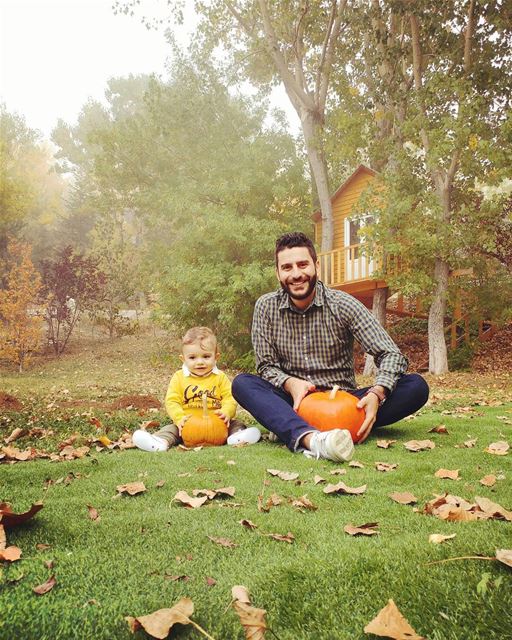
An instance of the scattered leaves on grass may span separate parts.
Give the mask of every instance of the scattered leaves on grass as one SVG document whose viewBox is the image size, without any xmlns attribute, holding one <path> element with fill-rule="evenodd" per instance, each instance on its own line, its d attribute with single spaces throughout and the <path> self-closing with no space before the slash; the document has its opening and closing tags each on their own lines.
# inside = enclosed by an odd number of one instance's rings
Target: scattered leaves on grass
<svg viewBox="0 0 512 640">
<path fill-rule="evenodd" d="M 292 506 L 301 510 L 310 510 L 312 511 L 317 510 L 318 507 L 312 503 L 307 496 L 308 495 L 304 495 L 299 498 L 292 500 Z"/>
<path fill-rule="evenodd" d="M 503 563 L 512 568 L 512 550 L 508 549 L 501 549 L 496 551 L 496 556 L 497 560 Z"/>
<path fill-rule="evenodd" d="M 187 582 L 191 579 L 190 576 L 186 575 L 176 575 L 164 574 L 164 579 L 167 580 L 171 581 L 176 582 L 180 581 Z"/>
<path fill-rule="evenodd" d="M 503 441 L 499 441 L 490 444 L 485 450 L 485 452 L 495 455 L 502 456 L 507 455 L 509 451 L 510 446 L 507 442 Z"/>
<path fill-rule="evenodd" d="M 34 516 L 39 511 L 43 508 L 43 503 L 39 502 L 35 502 L 27 512 L 17 514 L 12 512 L 11 504 L 5 503 L 0 503 L 0 523 L 7 528 L 13 527 L 22 524 Z"/>
<path fill-rule="evenodd" d="M 471 439 L 466 441 L 462 444 L 456 444 L 455 447 L 458 448 L 474 448 L 476 445 L 477 439 L 475 438 L 476 439 Z"/>
<path fill-rule="evenodd" d="M 6 548 L 7 543 L 5 531 L 4 527 L 1 523 L 0 526 L 0 550 L 2 550 Z"/>
<path fill-rule="evenodd" d="M 428 539 L 429 543 L 436 544 L 441 544 L 448 540 L 452 539 L 456 537 L 455 533 L 450 535 L 436 534 L 430 534 Z"/>
<path fill-rule="evenodd" d="M 479 509 L 485 514 L 485 518 L 499 519 L 503 519 L 507 521 L 512 522 L 512 511 L 507 510 L 497 503 L 494 502 L 484 497 L 475 496 L 475 501 Z"/>
<path fill-rule="evenodd" d="M 384 472 L 388 472 L 396 469 L 398 465 L 399 464 L 391 464 L 383 462 L 375 462 L 375 467 L 377 471 Z"/>
<path fill-rule="evenodd" d="M 390 446 L 398 441 L 394 440 L 381 439 L 377 441 L 377 447 L 386 449 L 390 447 Z"/>
<path fill-rule="evenodd" d="M 378 523 L 374 522 L 375 523 L 368 523 L 357 526 L 351 524 L 347 524 L 344 528 L 344 532 L 352 536 L 364 535 L 367 536 L 377 535 L 379 532 L 375 529 L 378 527 Z"/>
<path fill-rule="evenodd" d="M 353 460 L 348 463 L 349 468 L 350 467 L 355 468 L 364 468 L 364 464 L 356 460 Z"/>
<path fill-rule="evenodd" d="M 100 517 L 97 510 L 92 506 L 91 505 L 87 505 L 88 512 L 89 516 L 90 519 L 94 521 L 99 521 Z"/>
<path fill-rule="evenodd" d="M 474 503 L 470 503 L 458 496 L 447 494 L 441 496 L 437 496 L 432 500 L 426 503 L 423 509 L 423 513 L 437 517 L 443 520 L 452 521 L 474 521 L 480 519 L 495 519 L 512 521 L 512 512 L 505 509 L 500 505 L 486 498 L 477 496 Z"/>
<path fill-rule="evenodd" d="M 406 505 L 417 503 L 417 499 L 412 493 L 408 492 L 394 492 L 388 495 L 393 500 L 401 504 Z"/>
<path fill-rule="evenodd" d="M 193 602 L 188 598 L 181 598 L 173 607 L 169 608 L 160 609 L 148 615 L 136 617 L 127 616 L 126 619 L 133 634 L 142 628 L 151 636 L 162 640 L 167 638 L 172 627 L 176 624 L 186 625 L 191 623 L 190 617 L 194 610 Z"/>
<path fill-rule="evenodd" d="M 445 425 L 443 424 L 441 424 L 429 430 L 428 433 L 448 434 L 449 433 Z"/>
<path fill-rule="evenodd" d="M 265 619 L 266 614 L 266 610 L 257 608 L 251 606 L 248 591 L 245 587 L 239 585 L 232 588 L 232 594 L 234 601 L 233 605 L 242 625 L 244 629 L 246 640 L 264 640 L 265 634 L 267 627 Z"/>
<path fill-rule="evenodd" d="M 134 482 L 116 486 L 117 491 L 121 494 L 124 493 L 130 494 L 128 495 L 133 496 L 146 491 L 146 487 L 142 481 Z"/>
<path fill-rule="evenodd" d="M 205 582 L 208 587 L 216 586 L 217 582 L 213 577 L 205 576 Z"/>
<path fill-rule="evenodd" d="M 51 548 L 51 545 L 44 543 L 37 543 L 36 546 L 36 550 L 39 551 L 45 551 Z"/>
<path fill-rule="evenodd" d="M 208 539 L 212 541 L 214 543 L 218 545 L 223 547 L 230 548 L 238 547 L 239 545 L 230 540 L 226 538 L 220 537 L 221 538 L 214 537 L 207 535 Z"/>
<path fill-rule="evenodd" d="M 366 484 L 356 488 L 349 487 L 342 482 L 335 484 L 329 484 L 322 490 L 326 494 L 351 494 L 349 495 L 363 494 L 367 488 Z"/>
<path fill-rule="evenodd" d="M 238 521 L 238 523 L 242 525 L 244 527 L 252 530 L 257 528 L 257 525 L 255 524 L 251 521 L 247 519 L 243 519 Z"/>
<path fill-rule="evenodd" d="M 186 491 L 180 491 L 175 494 L 173 499 L 182 504 L 188 508 L 198 508 L 208 501 L 208 496 L 204 495 L 200 497 L 190 497 Z"/>
<path fill-rule="evenodd" d="M 36 453 L 34 449 L 29 449 L 22 451 L 14 447 L 6 446 L 2 447 L 1 451 L 7 459 L 9 461 L 25 461 L 30 460 L 36 457 Z"/>
<path fill-rule="evenodd" d="M 141 423 L 139 428 L 143 430 L 149 430 L 147 429 L 157 428 L 160 426 L 160 422 L 156 420 L 151 420 L 149 421 L 144 421 Z"/>
<path fill-rule="evenodd" d="M 479 483 L 484 486 L 490 487 L 494 486 L 497 480 L 496 476 L 492 474 L 489 474 L 480 479 Z"/>
<path fill-rule="evenodd" d="M 282 535 L 284 534 L 270 533 L 264 534 L 264 535 L 273 539 L 277 541 L 280 541 L 285 542 L 291 544 L 295 541 L 295 536 L 290 532 L 286 533 L 288 534 Z"/>
<path fill-rule="evenodd" d="M 299 477 L 299 473 L 293 472 L 282 471 L 274 469 L 267 469 L 266 471 L 271 475 L 277 477 L 285 481 L 292 481 L 298 478 Z"/>
<path fill-rule="evenodd" d="M 265 504 L 263 504 L 263 495 L 261 494 L 258 495 L 258 511 L 263 512 L 267 512 L 273 507 L 278 506 L 283 503 L 283 499 L 277 494 L 273 493 L 267 500 Z"/>
<path fill-rule="evenodd" d="M 335 469 L 330 471 L 330 475 L 344 475 L 347 473 L 346 469 L 338 468 Z"/>
<path fill-rule="evenodd" d="M 459 471 L 458 469 L 454 470 L 450 470 L 441 468 L 435 472 L 434 476 L 441 479 L 445 479 L 458 480 L 459 478 Z"/>
<path fill-rule="evenodd" d="M 47 581 L 37 586 L 32 588 L 32 591 L 38 595 L 43 595 L 52 590 L 56 583 L 55 575 L 52 575 Z"/>
<path fill-rule="evenodd" d="M 430 440 L 412 440 L 404 443 L 404 447 L 408 450 L 414 452 L 422 451 L 423 450 L 427 450 L 435 448 L 435 443 Z"/>
<path fill-rule="evenodd" d="M 364 627 L 364 632 L 368 634 L 373 634 L 382 637 L 390 638 L 394 640 L 426 640 L 421 636 L 417 635 L 405 618 L 400 612 L 392 599 L 389 599 L 387 604 L 377 615 L 373 620 Z"/>
<path fill-rule="evenodd" d="M 325 479 L 319 475 L 315 475 L 313 479 L 314 484 L 317 485 L 317 484 L 325 482 Z"/>
<path fill-rule="evenodd" d="M 225 496 L 234 497 L 236 491 L 234 487 L 223 487 L 225 488 L 214 489 L 216 490 L 204 489 L 196 489 L 192 492 L 194 496 L 206 496 L 209 501 L 219 496 Z"/>
<path fill-rule="evenodd" d="M 165 484 L 165 480 L 160 480 L 155 484 L 155 488 L 160 488 L 164 486 Z"/>
</svg>

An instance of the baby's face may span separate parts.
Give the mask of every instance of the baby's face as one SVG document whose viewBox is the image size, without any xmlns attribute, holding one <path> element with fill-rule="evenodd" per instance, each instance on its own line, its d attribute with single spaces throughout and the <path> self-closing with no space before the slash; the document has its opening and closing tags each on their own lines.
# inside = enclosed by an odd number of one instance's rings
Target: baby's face
<svg viewBox="0 0 512 640">
<path fill-rule="evenodd" d="M 218 355 L 214 341 L 203 341 L 190 344 L 183 345 L 181 359 L 192 374 L 199 376 L 205 376 L 209 374 L 215 366 Z"/>
</svg>

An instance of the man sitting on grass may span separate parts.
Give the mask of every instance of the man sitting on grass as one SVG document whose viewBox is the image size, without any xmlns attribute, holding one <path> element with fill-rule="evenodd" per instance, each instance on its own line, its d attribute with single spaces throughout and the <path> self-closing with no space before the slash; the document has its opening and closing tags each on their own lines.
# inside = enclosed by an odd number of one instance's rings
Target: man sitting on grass
<svg viewBox="0 0 512 640">
<path fill-rule="evenodd" d="M 345 292 L 328 288 L 317 279 L 318 261 L 313 242 L 302 233 L 288 233 L 277 239 L 275 252 L 276 272 L 282 289 L 261 296 L 256 303 L 253 317 L 252 336 L 258 376 L 240 373 L 233 381 L 232 392 L 237 402 L 254 416 L 258 422 L 271 431 L 294 452 L 303 451 L 306 456 L 341 461 L 349 460 L 353 454 L 353 443 L 349 431 L 342 428 L 323 432 L 312 427 L 295 412 L 303 398 L 311 391 L 328 389 L 336 385 L 360 398 L 357 406 L 364 409 L 366 417 L 358 432 L 361 442 L 367 438 L 372 429 L 394 423 L 413 413 L 427 402 L 429 390 L 425 380 L 417 374 L 405 374 L 408 361 L 376 319 L 363 304 Z M 353 350 L 354 337 L 373 358 L 378 369 L 374 386 L 356 389 Z"/>
</svg>

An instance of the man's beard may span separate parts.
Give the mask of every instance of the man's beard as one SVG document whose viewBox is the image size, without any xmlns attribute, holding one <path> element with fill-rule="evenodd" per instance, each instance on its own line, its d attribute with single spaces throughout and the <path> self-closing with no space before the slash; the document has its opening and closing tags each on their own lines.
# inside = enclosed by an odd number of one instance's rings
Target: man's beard
<svg viewBox="0 0 512 640">
<path fill-rule="evenodd" d="M 308 286 L 305 293 L 299 294 L 293 293 L 289 285 L 283 282 L 281 282 L 282 289 L 289 295 L 292 300 L 303 300 L 308 298 L 314 290 L 316 286 L 317 282 L 317 277 L 316 273 L 311 277 L 309 279 Z"/>
</svg>

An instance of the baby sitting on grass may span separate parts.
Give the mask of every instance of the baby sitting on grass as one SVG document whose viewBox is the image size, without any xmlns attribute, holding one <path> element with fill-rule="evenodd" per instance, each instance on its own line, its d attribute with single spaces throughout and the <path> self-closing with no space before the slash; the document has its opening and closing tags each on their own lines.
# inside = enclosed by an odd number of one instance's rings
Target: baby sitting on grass
<svg viewBox="0 0 512 640">
<path fill-rule="evenodd" d="M 172 376 L 165 398 L 165 406 L 172 422 L 153 434 L 143 430 L 136 430 L 132 437 L 133 443 L 140 449 L 151 452 L 166 451 L 168 448 L 182 443 L 182 431 L 183 427 L 192 414 L 203 407 L 204 397 L 207 397 L 207 406 L 224 421 L 228 429 L 227 443 L 231 445 L 256 443 L 262 437 L 258 427 L 247 427 L 235 417 L 237 405 L 231 393 L 231 382 L 227 376 L 217 368 L 216 363 L 219 356 L 215 334 L 208 327 L 193 327 L 187 331 L 182 340 L 182 352 L 180 356 L 184 366 Z"/>
</svg>

